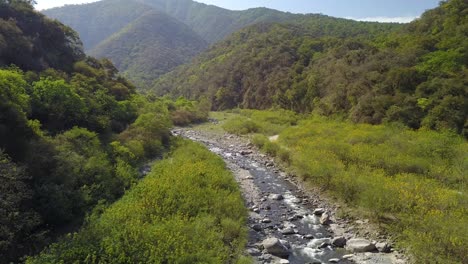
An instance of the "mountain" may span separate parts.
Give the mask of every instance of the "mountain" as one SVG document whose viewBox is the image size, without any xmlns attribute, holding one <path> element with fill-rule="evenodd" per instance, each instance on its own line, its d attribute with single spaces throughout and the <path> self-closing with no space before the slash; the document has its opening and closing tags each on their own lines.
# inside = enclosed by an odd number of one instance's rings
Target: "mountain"
<svg viewBox="0 0 468 264">
<path fill-rule="evenodd" d="M 188 25 L 203 38 L 210 43 L 214 43 L 225 38 L 232 33 L 246 26 L 261 22 L 284 22 L 296 18 L 303 17 L 301 15 L 283 12 L 266 8 L 255 8 L 242 11 L 235 11 L 229 10 L 212 5 L 209 5 L 190 0 L 135 0 L 141 3 L 147 4 L 176 18 Z"/>
<path fill-rule="evenodd" d="M 140 87 L 151 85 L 154 79 L 178 66 L 187 62 L 206 48 L 208 44 L 195 33 L 187 26 L 181 22 L 158 11 L 151 10 L 147 12 L 131 23 L 126 27 L 99 44 L 98 46 L 89 52 L 93 56 L 110 58 L 116 66 L 126 76 Z"/>
<path fill-rule="evenodd" d="M 225 37 L 236 30 L 248 25 L 260 22 L 284 21 L 303 16 L 262 8 L 251 9 L 244 11 L 232 11 L 214 6 L 202 4 L 189 0 L 173 0 L 169 1 L 151 0 L 104 0 L 98 2 L 80 5 L 69 5 L 42 11 L 48 16 L 56 19 L 76 30 L 83 40 L 85 50 L 91 55 L 110 58 L 123 73 L 141 88 L 148 88 L 157 77 L 188 61 L 207 48 L 209 43 L 213 43 Z"/>
<path fill-rule="evenodd" d="M 80 37 L 83 42 L 86 51 L 93 49 L 101 42 L 105 40 L 112 35 L 118 32 L 146 12 L 152 8 L 148 6 L 131 0 L 108 0 L 80 5 L 67 5 L 64 7 L 48 9 L 41 12 L 49 17 L 57 20 L 69 26 L 79 33 Z"/>
<path fill-rule="evenodd" d="M 468 79 L 468 21 L 467 2 L 463 0 L 451 0 L 442 3 L 438 8 L 428 11 L 418 20 L 405 26 L 358 22 L 315 15 L 307 16 L 290 23 L 276 24 L 258 24 L 239 31 L 202 54 L 190 64 L 182 66 L 158 80 L 152 91 L 158 94 L 170 94 L 192 98 L 209 97 L 212 101 L 214 109 L 226 109 L 235 107 L 265 109 L 272 107 L 279 107 L 301 112 L 316 112 L 327 115 L 342 115 L 354 121 L 374 124 L 398 121 L 412 128 L 427 127 L 433 129 L 452 129 L 459 133 L 467 131 L 468 97 L 467 93 Z"/>
</svg>

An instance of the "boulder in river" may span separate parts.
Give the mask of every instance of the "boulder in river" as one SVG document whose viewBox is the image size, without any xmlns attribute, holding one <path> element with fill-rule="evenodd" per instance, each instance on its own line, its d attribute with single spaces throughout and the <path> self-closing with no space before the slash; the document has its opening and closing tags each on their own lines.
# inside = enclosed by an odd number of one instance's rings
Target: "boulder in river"
<svg viewBox="0 0 468 264">
<path fill-rule="evenodd" d="M 346 248 L 351 251 L 354 252 L 370 252 L 376 250 L 376 246 L 370 241 L 365 239 L 359 238 L 355 239 L 351 239 L 347 241 Z"/>
<path fill-rule="evenodd" d="M 314 210 L 313 213 L 315 215 L 320 216 L 325 213 L 325 209 L 323 208 L 318 208 Z"/>
<path fill-rule="evenodd" d="M 330 215 L 328 213 L 324 213 L 321 217 L 320 219 L 320 223 L 323 225 L 327 225 L 331 223 Z"/>
<path fill-rule="evenodd" d="M 287 258 L 289 256 L 290 252 L 289 250 L 279 239 L 275 238 L 266 238 L 262 243 L 265 250 L 269 253 L 275 256 L 283 258 Z"/>
<path fill-rule="evenodd" d="M 337 247 L 342 248 L 346 245 L 347 239 L 344 237 L 336 237 L 332 239 L 332 244 Z"/>
</svg>

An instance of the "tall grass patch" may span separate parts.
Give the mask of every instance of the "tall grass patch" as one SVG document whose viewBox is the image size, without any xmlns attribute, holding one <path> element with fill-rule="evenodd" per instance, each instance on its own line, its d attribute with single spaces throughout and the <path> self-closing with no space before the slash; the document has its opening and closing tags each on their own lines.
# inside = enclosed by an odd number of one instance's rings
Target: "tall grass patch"
<svg viewBox="0 0 468 264">
<path fill-rule="evenodd" d="M 466 263 L 468 254 L 468 197 L 466 191 L 468 164 L 468 144 L 463 138 L 449 132 L 443 133 L 431 131 L 413 131 L 398 126 L 382 125 L 375 126 L 360 124 L 354 124 L 317 117 L 312 117 L 299 122 L 298 126 L 287 128 L 280 135 L 280 145 L 290 150 L 290 160 L 292 168 L 305 180 L 320 186 L 338 198 L 352 205 L 368 209 L 374 216 L 377 221 L 385 222 L 385 219 L 395 219 L 387 227 L 390 232 L 399 237 L 399 241 L 410 249 L 419 263 Z"/>
</svg>

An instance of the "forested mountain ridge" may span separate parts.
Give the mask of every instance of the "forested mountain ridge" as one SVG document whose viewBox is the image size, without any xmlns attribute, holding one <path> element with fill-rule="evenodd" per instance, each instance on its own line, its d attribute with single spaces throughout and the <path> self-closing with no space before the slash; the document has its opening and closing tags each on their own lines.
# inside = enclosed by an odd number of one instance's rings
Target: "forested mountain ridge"
<svg viewBox="0 0 468 264">
<path fill-rule="evenodd" d="M 261 22 L 283 22 L 302 17 L 303 15 L 284 12 L 266 8 L 256 8 L 240 11 L 234 11 L 218 7 L 213 5 L 209 5 L 190 0 L 135 0 L 137 1 L 146 4 L 166 13 L 178 19 L 188 25 L 203 38 L 210 43 L 214 43 L 225 38 L 232 33 L 246 26 Z"/>
<path fill-rule="evenodd" d="M 237 107 L 264 109 L 276 106 L 300 112 L 315 112 L 327 115 L 343 115 L 356 122 L 377 123 L 399 121 L 412 128 L 427 127 L 433 129 L 452 129 L 461 134 L 466 126 L 468 103 L 467 87 L 468 19 L 467 2 L 462 0 L 450 0 L 441 3 L 440 7 L 428 11 L 419 19 L 394 32 L 390 30 L 383 34 L 378 34 L 381 29 L 371 30 L 372 24 L 341 20 L 343 27 L 319 22 L 319 26 L 310 26 L 306 23 L 266 24 L 255 25 L 237 32 L 198 57 L 192 64 L 183 66 L 157 80 L 153 90 L 158 94 L 171 93 L 176 96 L 184 95 L 193 98 L 210 97 L 216 110 Z M 355 29 L 359 25 L 376 34 L 370 35 Z M 324 27 L 330 34 L 319 34 Z"/>
<path fill-rule="evenodd" d="M 64 7 L 54 8 L 42 11 L 42 13 L 67 25 L 79 33 L 80 37 L 83 42 L 85 50 L 88 51 L 94 48 L 100 43 L 112 35 L 118 32 L 127 26 L 146 12 L 152 9 L 150 6 L 131 0 L 109 0 L 105 1 L 100 1 L 92 3 L 80 5 L 68 5 Z"/>
<path fill-rule="evenodd" d="M 176 67 L 189 61 L 189 59 L 195 56 L 206 48 L 209 45 L 187 26 L 181 22 L 161 12 L 154 10 L 150 10 L 132 22 L 126 27 L 101 43 L 89 52 L 92 56 L 99 57 L 106 57 L 112 60 L 116 67 L 121 70 L 124 75 L 140 87 L 149 87 L 157 77 Z"/>
</svg>

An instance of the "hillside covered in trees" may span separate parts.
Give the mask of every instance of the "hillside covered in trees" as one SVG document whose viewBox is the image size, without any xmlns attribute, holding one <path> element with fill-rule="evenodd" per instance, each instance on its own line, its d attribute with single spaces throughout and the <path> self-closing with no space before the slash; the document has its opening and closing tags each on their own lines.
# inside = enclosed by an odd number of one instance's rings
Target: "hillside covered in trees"
<svg viewBox="0 0 468 264">
<path fill-rule="evenodd" d="M 202 39 L 187 26 L 181 22 L 163 13 L 154 10 L 147 12 L 120 31 L 99 44 L 89 54 L 96 57 L 106 57 L 110 58 L 117 68 L 123 70 L 124 75 L 136 83 L 139 87 L 148 87 L 153 83 L 155 78 L 178 66 L 187 62 L 207 47 L 207 43 Z"/>
<path fill-rule="evenodd" d="M 201 52 L 207 49 L 209 45 L 223 39 L 232 33 L 246 26 L 259 23 L 296 21 L 300 24 L 308 24 L 314 27 L 324 35 L 336 33 L 336 28 L 340 28 L 342 35 L 347 31 L 355 33 L 371 34 L 375 32 L 385 32 L 398 25 L 370 23 L 357 23 L 346 25 L 350 22 L 321 15 L 308 16 L 297 14 L 293 14 L 265 8 L 256 8 L 243 11 L 233 11 L 188 0 L 105 0 L 93 3 L 81 5 L 69 5 L 42 11 L 48 16 L 56 19 L 76 30 L 83 39 L 85 49 L 88 54 L 101 58 L 106 57 L 116 64 L 117 68 L 122 72 L 140 88 L 146 89 L 152 86 L 154 80 L 178 66 L 188 62 Z M 357 24 L 372 24 L 372 26 L 363 27 Z M 357 29 L 352 28 L 357 25 Z"/>
<path fill-rule="evenodd" d="M 173 123 L 182 124 L 206 119 L 206 107 L 202 110 L 197 103 L 181 99 L 174 102 L 163 99 L 150 99 L 137 94 L 134 86 L 118 74 L 117 70 L 109 60 L 98 60 L 84 55 L 79 38 L 73 30 L 34 11 L 30 1 L 0 1 L 0 208 L 0 263 L 20 263 L 23 256 L 36 254 L 63 234 L 77 230 L 91 215 L 98 216 L 104 209 L 117 200 L 143 176 L 139 169 L 149 160 L 161 157 L 168 151 L 171 144 L 170 129 Z"/>
<path fill-rule="evenodd" d="M 463 0 L 442 1 L 439 7 L 423 14 L 421 18 L 394 31 L 383 31 L 384 26 L 343 20 L 335 21 L 321 17 L 315 20 L 307 16 L 294 23 L 261 23 L 239 31 L 202 54 L 191 64 L 182 66 L 157 81 L 152 92 L 197 98 L 206 97 L 211 99 L 214 109 L 227 109 L 235 107 L 265 109 L 272 107 L 279 107 L 305 113 L 314 112 L 326 115 L 341 115 L 354 121 L 375 124 L 383 122 L 401 122 L 412 128 L 449 129 L 466 134 L 468 102 L 467 88 L 468 72 L 468 3 Z"/>
</svg>

